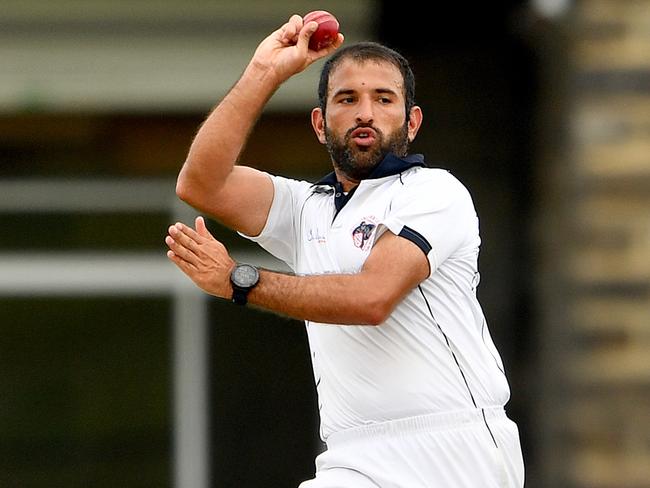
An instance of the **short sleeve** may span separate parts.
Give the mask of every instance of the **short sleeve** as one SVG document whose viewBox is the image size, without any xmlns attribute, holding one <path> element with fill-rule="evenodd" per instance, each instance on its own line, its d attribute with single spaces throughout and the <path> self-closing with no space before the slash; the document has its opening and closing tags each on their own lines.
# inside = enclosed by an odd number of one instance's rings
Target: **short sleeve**
<svg viewBox="0 0 650 488">
<path fill-rule="evenodd" d="M 429 260 L 431 275 L 446 260 L 455 253 L 463 251 L 468 248 L 476 249 L 480 242 L 478 231 L 478 220 L 470 194 L 461 182 L 445 170 L 424 168 L 405 175 L 403 179 L 403 186 L 393 199 L 390 210 L 382 223 L 392 233 L 408 239 L 420 247 Z"/>
<path fill-rule="evenodd" d="M 240 235 L 258 244 L 274 256 L 287 264 L 291 269 L 295 269 L 296 254 L 297 213 L 302 204 L 311 192 L 312 188 L 312 183 L 276 176 L 270 175 L 274 188 L 273 201 L 264 228 L 258 236 L 249 236 L 239 232 Z"/>
</svg>

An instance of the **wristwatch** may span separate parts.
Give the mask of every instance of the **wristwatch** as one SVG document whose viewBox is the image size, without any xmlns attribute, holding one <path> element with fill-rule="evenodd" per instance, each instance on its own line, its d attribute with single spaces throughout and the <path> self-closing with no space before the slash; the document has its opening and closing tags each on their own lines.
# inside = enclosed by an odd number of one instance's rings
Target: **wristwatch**
<svg viewBox="0 0 650 488">
<path fill-rule="evenodd" d="M 233 289 L 232 301 L 236 304 L 241 305 L 246 305 L 248 293 L 258 284 L 259 278 L 259 271 L 255 266 L 248 264 L 237 264 L 233 269 L 230 276 L 230 279 Z"/>
</svg>

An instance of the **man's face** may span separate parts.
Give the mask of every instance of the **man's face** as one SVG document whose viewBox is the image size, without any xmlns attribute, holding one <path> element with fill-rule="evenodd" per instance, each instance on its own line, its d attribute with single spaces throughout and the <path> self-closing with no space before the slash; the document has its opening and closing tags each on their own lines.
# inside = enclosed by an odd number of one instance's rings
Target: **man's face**
<svg viewBox="0 0 650 488">
<path fill-rule="evenodd" d="M 354 181 L 359 181 L 368 176 L 389 151 L 401 156 L 407 153 L 410 137 L 409 123 L 405 113 L 405 106 L 403 80 L 399 69 L 390 63 L 372 60 L 360 63 L 346 58 L 330 74 L 327 103 L 326 118 L 323 122 L 325 142 L 336 168 Z"/>
<path fill-rule="evenodd" d="M 372 171 L 383 159 L 390 152 L 399 155 L 405 155 L 408 149 L 407 128 L 404 123 L 400 128 L 387 136 L 379 129 L 375 127 L 373 137 L 377 140 L 368 146 L 357 144 L 354 140 L 353 134 L 363 133 L 358 127 L 349 129 L 343 137 L 339 137 L 326 127 L 326 144 L 331 157 L 336 167 L 352 180 L 359 181 L 369 176 Z"/>
</svg>

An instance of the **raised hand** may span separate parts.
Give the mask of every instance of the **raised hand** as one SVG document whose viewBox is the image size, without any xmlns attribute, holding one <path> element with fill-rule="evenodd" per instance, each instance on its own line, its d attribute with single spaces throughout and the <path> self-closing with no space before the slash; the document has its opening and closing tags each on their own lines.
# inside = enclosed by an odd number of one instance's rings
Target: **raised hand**
<svg viewBox="0 0 650 488">
<path fill-rule="evenodd" d="M 208 230 L 202 217 L 197 217 L 195 221 L 196 230 L 180 222 L 169 227 L 165 241 L 169 248 L 167 255 L 169 259 L 199 287 L 209 294 L 223 298 L 230 298 L 232 294 L 232 288 L 230 284 L 230 273 L 236 262 L 229 255 L 223 244 L 213 237 Z"/>
<path fill-rule="evenodd" d="M 341 46 L 345 37 L 340 33 L 331 45 L 318 51 L 311 50 L 308 46 L 309 40 L 318 27 L 317 22 L 312 21 L 305 24 L 302 17 L 298 15 L 292 15 L 289 20 L 260 43 L 251 61 L 252 64 L 272 69 L 278 83 L 282 83 L 293 75 L 302 71 L 316 60 L 328 55 Z"/>
</svg>

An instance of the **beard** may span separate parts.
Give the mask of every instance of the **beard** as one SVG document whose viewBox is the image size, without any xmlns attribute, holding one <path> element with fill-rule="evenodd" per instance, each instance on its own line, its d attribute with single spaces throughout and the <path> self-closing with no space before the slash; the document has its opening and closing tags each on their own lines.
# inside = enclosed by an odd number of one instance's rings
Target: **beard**
<svg viewBox="0 0 650 488">
<path fill-rule="evenodd" d="M 332 133 L 327 126 L 325 127 L 326 145 L 335 167 L 349 179 L 355 181 L 360 181 L 368 177 L 389 152 L 403 158 L 408 152 L 408 120 L 402 127 L 387 136 L 380 130 L 370 125 L 361 124 L 348 130 L 342 138 Z M 371 147 L 359 147 L 352 141 L 351 132 L 360 127 L 371 127 L 376 133 L 376 141 Z"/>
</svg>

